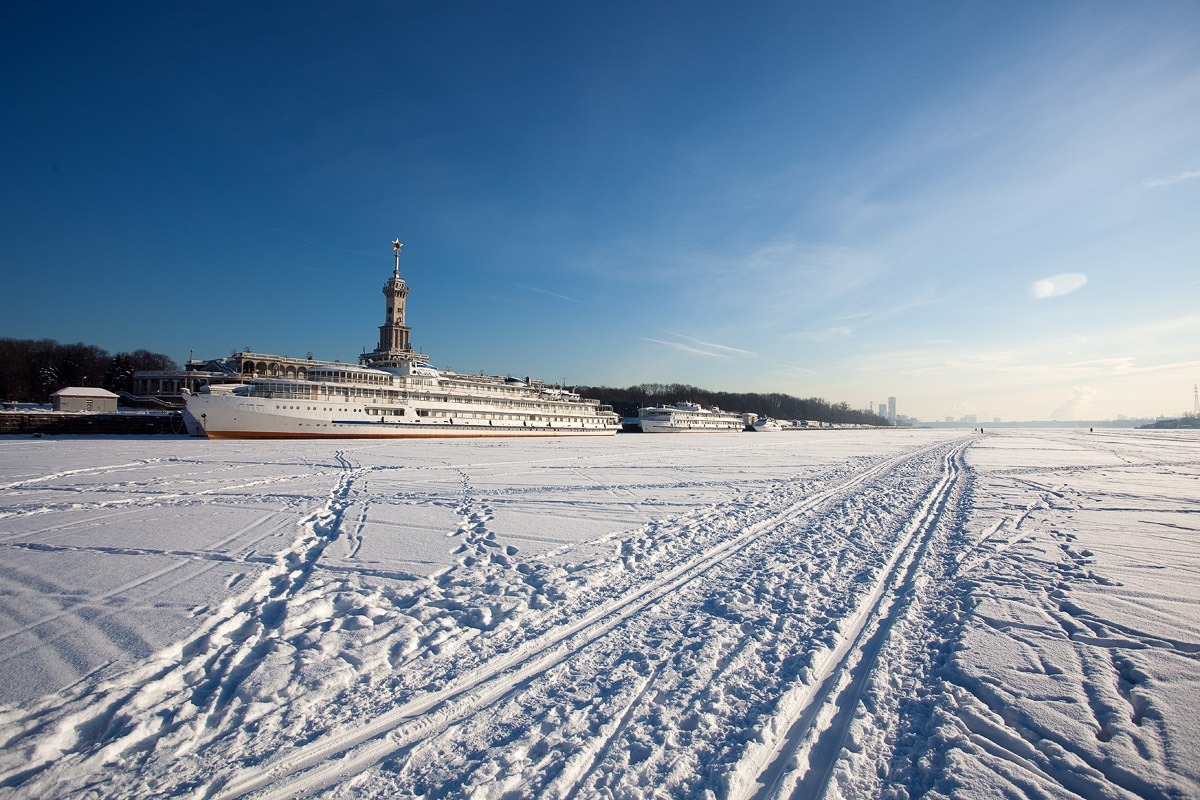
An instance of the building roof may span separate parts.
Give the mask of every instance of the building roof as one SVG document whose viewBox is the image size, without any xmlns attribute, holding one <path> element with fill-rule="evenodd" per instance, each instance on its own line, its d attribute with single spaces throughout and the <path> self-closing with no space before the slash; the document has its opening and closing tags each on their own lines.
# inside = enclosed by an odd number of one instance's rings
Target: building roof
<svg viewBox="0 0 1200 800">
<path fill-rule="evenodd" d="M 90 397 L 97 398 L 111 398 L 115 399 L 119 396 L 102 388 L 85 387 L 66 387 L 50 395 L 53 397 L 58 396 Z"/>
</svg>

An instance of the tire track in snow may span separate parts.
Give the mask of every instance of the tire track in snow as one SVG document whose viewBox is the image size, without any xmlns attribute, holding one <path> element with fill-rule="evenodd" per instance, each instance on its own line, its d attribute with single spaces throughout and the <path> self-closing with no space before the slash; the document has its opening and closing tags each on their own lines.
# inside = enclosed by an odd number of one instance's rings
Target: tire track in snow
<svg viewBox="0 0 1200 800">
<path fill-rule="evenodd" d="M 239 772 L 227 781 L 214 786 L 207 796 L 234 798 L 257 792 L 262 799 L 307 796 L 409 748 L 416 743 L 497 702 L 519 686 L 603 638 L 638 613 L 706 573 L 753 542 L 885 472 L 946 445 L 941 443 L 887 458 L 834 485 L 786 507 L 661 574 L 654 579 L 604 603 L 570 623 L 558 627 L 512 651 L 460 675 L 440 689 L 404 703 L 356 727 L 343 729 L 300 747 L 270 763 Z M 476 524 L 486 520 L 468 515 L 468 520 Z M 956 446 L 953 453 L 958 454 L 965 443 Z"/>
<path fill-rule="evenodd" d="M 57 762 L 69 762 L 74 769 L 103 774 L 104 765 L 128 753 L 148 751 L 165 735 L 183 733 L 190 741 L 177 750 L 182 755 L 210 736 L 219 734 L 221 720 L 241 681 L 266 657 L 280 637 L 290 601 L 304 585 L 325 548 L 340 536 L 343 515 L 350 502 L 355 481 L 361 472 L 338 451 L 335 456 L 342 470 L 326 502 L 297 523 L 304 531 L 288 549 L 276 555 L 274 565 L 262 573 L 246 594 L 228 601 L 187 641 L 161 652 L 140 668 L 95 686 L 80 684 L 81 697 L 72 698 L 55 697 L 19 720 L 20 728 L 2 744 L 7 749 L 19 751 L 26 736 L 40 734 L 52 726 L 57 734 L 38 738 L 18 765 L 0 772 L 0 787 L 15 788 Z"/>
<path fill-rule="evenodd" d="M 812 682 L 796 688 L 795 695 L 780 702 L 785 709 L 773 728 L 780 733 L 764 748 L 751 751 L 737 770 L 747 780 L 734 780 L 734 798 L 816 798 L 822 795 L 840 751 L 860 697 L 868 681 L 877 656 L 904 601 L 904 597 L 919 572 L 926 545 L 950 497 L 959 473 L 963 470 L 962 453 L 968 442 L 957 444 L 942 460 L 942 476 L 918 507 L 901 538 L 859 609 L 849 618 L 850 626 L 814 671 Z"/>
</svg>

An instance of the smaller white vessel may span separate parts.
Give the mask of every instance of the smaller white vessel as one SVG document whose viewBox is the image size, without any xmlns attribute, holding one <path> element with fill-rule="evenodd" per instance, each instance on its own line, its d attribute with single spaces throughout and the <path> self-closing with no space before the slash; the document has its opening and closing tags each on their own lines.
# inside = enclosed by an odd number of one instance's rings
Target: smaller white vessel
<svg viewBox="0 0 1200 800">
<path fill-rule="evenodd" d="M 782 427 L 779 423 L 772 419 L 763 417 L 755 421 L 751 427 L 754 432 L 774 432 L 781 431 Z"/>
<path fill-rule="evenodd" d="M 677 402 L 672 406 L 639 408 L 639 420 L 642 431 L 646 433 L 695 433 L 741 431 L 745 426 L 741 415 L 723 411 L 716 407 L 706 409 L 695 403 L 687 402 Z"/>
</svg>

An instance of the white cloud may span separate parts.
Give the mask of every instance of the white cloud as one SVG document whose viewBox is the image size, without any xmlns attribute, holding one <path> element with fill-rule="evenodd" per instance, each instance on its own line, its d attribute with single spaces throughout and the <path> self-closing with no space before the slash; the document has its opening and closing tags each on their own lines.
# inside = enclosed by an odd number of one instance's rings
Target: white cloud
<svg viewBox="0 0 1200 800">
<path fill-rule="evenodd" d="M 978 407 L 971 403 L 959 402 L 952 406 L 948 415 L 956 419 L 969 415 L 978 415 Z"/>
<path fill-rule="evenodd" d="M 1072 390 L 1072 396 L 1065 401 L 1050 414 L 1050 420 L 1070 420 L 1087 409 L 1096 394 L 1096 390 L 1090 387 L 1084 387 L 1074 386 Z"/>
<path fill-rule="evenodd" d="M 1040 299 L 1065 295 L 1080 289 L 1087 283 L 1087 276 L 1081 273 L 1063 273 L 1036 281 L 1031 286 L 1032 293 L 1035 298 Z"/>
<path fill-rule="evenodd" d="M 693 343 L 669 341 L 646 337 L 639 337 L 641 340 L 663 345 L 680 351 L 709 358 L 728 359 L 743 356 L 757 358 L 758 354 L 750 351 L 723 345 L 705 342 L 677 334 L 672 334 Z"/>
<path fill-rule="evenodd" d="M 1145 182 L 1146 187 L 1161 187 L 1184 181 L 1200 178 L 1200 171 L 1185 171 L 1171 177 L 1156 179 L 1150 179 Z"/>
</svg>

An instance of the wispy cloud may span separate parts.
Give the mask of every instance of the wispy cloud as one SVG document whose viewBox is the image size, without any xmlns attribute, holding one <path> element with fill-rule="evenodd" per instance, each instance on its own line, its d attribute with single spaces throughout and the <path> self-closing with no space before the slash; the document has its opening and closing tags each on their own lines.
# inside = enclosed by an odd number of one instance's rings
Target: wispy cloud
<svg viewBox="0 0 1200 800">
<path fill-rule="evenodd" d="M 1134 326 L 1113 330 L 1111 337 L 1099 341 L 1089 337 L 1071 336 L 1053 340 L 1043 340 L 990 349 L 967 343 L 945 343 L 940 346 L 879 351 L 862 355 L 844 362 L 844 369 L 874 376 L 889 370 L 898 380 L 919 381 L 926 384 L 948 384 L 958 381 L 991 391 L 1037 387 L 1068 382 L 1074 385 L 1097 384 L 1116 378 L 1149 377 L 1198 369 L 1200 362 L 1187 357 L 1192 354 L 1185 351 L 1182 358 L 1159 361 L 1132 355 L 1101 355 L 1087 357 L 1091 352 L 1101 353 L 1138 338 L 1146 329 Z"/>
<path fill-rule="evenodd" d="M 1136 364 L 1136 359 L 1129 356 L 1116 356 L 1110 357 L 1081 360 L 1062 364 L 1059 368 L 1064 371 L 1078 371 L 1086 373 L 1105 373 L 1109 374 L 1127 372 L 1133 370 Z"/>
<path fill-rule="evenodd" d="M 776 363 L 773 366 L 777 373 L 792 376 L 797 375 L 801 375 L 805 376 L 818 374 L 818 370 L 794 365 Z"/>
<path fill-rule="evenodd" d="M 586 304 L 586 301 L 576 298 L 546 290 L 538 287 L 530 286 L 523 284 L 512 284 L 516 287 L 525 290 L 535 292 L 568 302 L 580 304 Z"/>
<path fill-rule="evenodd" d="M 738 260 L 734 271 L 743 285 L 757 297 L 771 297 L 789 307 L 799 302 L 809 305 L 816 305 L 835 297 L 851 294 L 874 281 L 886 271 L 886 266 L 872 251 L 838 244 L 809 242 L 790 236 L 783 236 L 770 241 Z"/>
<path fill-rule="evenodd" d="M 685 341 L 671 341 L 639 336 L 641 340 L 663 345 L 684 352 L 709 358 L 726 359 L 741 357 L 748 357 L 757 358 L 758 354 L 750 351 L 725 345 L 705 342 L 679 334 L 669 334 Z"/>
<path fill-rule="evenodd" d="M 1148 187 L 1161 187 L 1166 186 L 1180 182 L 1200 178 L 1200 171 L 1185 171 L 1171 177 L 1154 179 L 1148 179 L 1143 184 Z"/>
<path fill-rule="evenodd" d="M 858 310 L 815 322 L 811 326 L 792 334 L 795 339 L 810 342 L 825 342 L 850 338 L 863 329 L 883 323 L 916 309 L 932 306 L 945 301 L 947 297 L 935 292 L 924 292 L 903 298 L 887 297 L 880 300 L 880 306 L 869 310 Z"/>
<path fill-rule="evenodd" d="M 732 358 L 730 354 L 716 353 L 693 347 L 680 342 L 674 342 L 661 340 L 648 337 L 638 337 L 640 340 L 663 345 L 680 351 L 712 358 Z"/>
<path fill-rule="evenodd" d="M 1073 292 L 1083 287 L 1087 282 L 1087 276 L 1081 273 L 1064 273 L 1045 278 L 1034 282 L 1031 286 L 1031 291 L 1034 298 L 1041 299 L 1065 295 Z"/>
<path fill-rule="evenodd" d="M 1181 334 L 1200 328 L 1200 314 L 1189 314 L 1170 318 L 1160 319 L 1134 326 L 1127 326 L 1123 333 L 1126 338 L 1122 341 L 1128 341 L 1130 337 L 1144 337 L 1149 336 L 1157 338 L 1169 337 L 1174 338 Z"/>
<path fill-rule="evenodd" d="M 817 342 L 823 342 L 838 339 L 847 338 L 854 334 L 855 328 L 848 326 L 833 326 L 825 328 L 807 330 L 796 333 L 796 338 L 806 341 Z"/>
<path fill-rule="evenodd" d="M 723 352 L 738 356 L 745 356 L 757 358 L 758 354 L 752 351 L 721 344 L 707 342 L 685 335 L 673 332 L 667 332 L 671 335 L 684 340 L 706 350 Z"/>
<path fill-rule="evenodd" d="M 1133 37 L 1120 37 L 1120 49 L 1100 26 L 1071 14 L 1058 26 L 1045 30 L 1027 43 L 1028 51 L 1009 69 L 969 76 L 900 125 L 870 158 L 840 173 L 846 183 L 842 197 L 827 197 L 827 207 L 843 211 L 843 226 L 869 244 L 887 233 L 886 251 L 897 264 L 908 254 L 951 252 L 971 254 L 986 262 L 987 241 L 1006 247 L 1040 232 L 1049 219 L 1059 231 L 1075 227 L 1088 229 L 1130 213 L 1128 189 L 1151 175 L 1154 187 L 1200 177 L 1200 171 L 1155 177 L 1163 162 L 1190 166 L 1194 143 L 1197 73 L 1192 57 L 1184 64 L 1171 55 L 1188 53 L 1187 34 L 1180 30 L 1179 39 L 1152 43 Z M 1078 44 L 1066 58 L 1061 45 L 1064 34 Z M 1042 257 L 1043 249 L 1030 252 L 1030 260 Z"/>
</svg>

